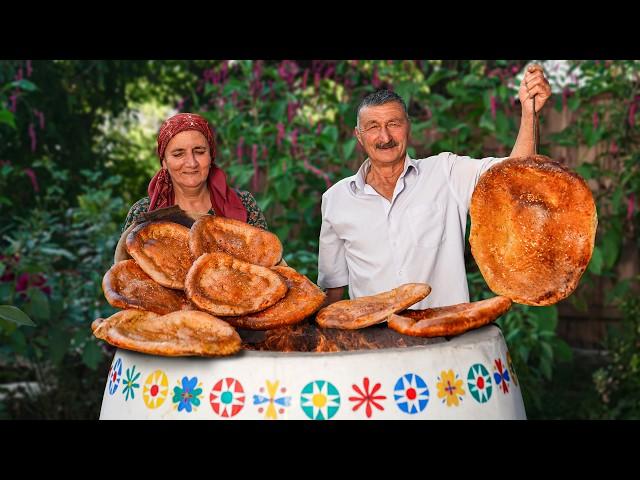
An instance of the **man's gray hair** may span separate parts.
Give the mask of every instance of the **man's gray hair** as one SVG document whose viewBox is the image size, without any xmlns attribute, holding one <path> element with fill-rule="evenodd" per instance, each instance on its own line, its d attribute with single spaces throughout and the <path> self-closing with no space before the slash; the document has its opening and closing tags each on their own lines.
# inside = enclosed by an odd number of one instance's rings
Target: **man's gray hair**
<svg viewBox="0 0 640 480">
<path fill-rule="evenodd" d="M 398 102 L 402 107 L 406 118 L 409 119 L 407 107 L 403 99 L 399 95 L 392 91 L 385 89 L 381 89 L 365 96 L 359 105 L 356 112 L 357 120 L 357 127 L 360 128 L 359 119 L 360 112 L 364 107 L 382 105 L 391 102 Z"/>
</svg>

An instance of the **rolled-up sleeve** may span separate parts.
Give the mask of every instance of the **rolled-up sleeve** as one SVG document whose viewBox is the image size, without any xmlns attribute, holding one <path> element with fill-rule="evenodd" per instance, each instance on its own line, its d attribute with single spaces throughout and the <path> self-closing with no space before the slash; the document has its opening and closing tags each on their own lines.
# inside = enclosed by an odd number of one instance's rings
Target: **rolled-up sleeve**
<svg viewBox="0 0 640 480">
<path fill-rule="evenodd" d="M 327 199 L 323 195 L 321 208 L 322 214 L 322 220 L 319 241 L 318 270 L 318 280 L 317 284 L 322 288 L 335 288 L 348 285 L 349 278 L 344 242 L 336 233 L 330 221 L 327 217 Z"/>
<path fill-rule="evenodd" d="M 458 156 L 449 152 L 447 162 L 444 163 L 449 184 L 456 198 L 465 208 L 469 208 L 470 203 L 473 192 L 481 176 L 490 168 L 506 159 L 508 157 L 499 158 L 493 157 L 489 157 L 481 159 L 474 159 L 467 156 Z"/>
</svg>

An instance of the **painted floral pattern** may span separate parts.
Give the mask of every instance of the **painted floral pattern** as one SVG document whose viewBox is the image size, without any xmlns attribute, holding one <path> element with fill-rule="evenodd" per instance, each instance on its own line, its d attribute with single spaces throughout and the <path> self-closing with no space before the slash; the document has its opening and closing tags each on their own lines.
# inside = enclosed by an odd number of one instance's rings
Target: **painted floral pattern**
<svg viewBox="0 0 640 480">
<path fill-rule="evenodd" d="M 352 409 L 353 411 L 357 411 L 365 404 L 364 412 L 367 418 L 371 418 L 373 411 L 374 413 L 373 407 L 383 412 L 384 408 L 380 402 L 388 397 L 376 393 L 380 390 L 381 384 L 377 383 L 371 387 L 369 378 L 366 376 L 363 380 L 362 388 L 355 384 L 352 385 L 353 390 L 358 394 L 350 397 L 349 400 L 355 403 Z"/>
<path fill-rule="evenodd" d="M 141 376 L 141 372 L 135 372 L 136 368 L 134 364 L 130 369 L 127 369 L 123 383 L 124 387 L 123 389 L 123 393 L 125 396 L 125 401 L 129 401 L 129 398 L 134 399 L 135 397 L 135 390 L 141 386 L 135 381 Z"/>
<path fill-rule="evenodd" d="M 253 404 L 258 406 L 258 413 L 264 413 L 264 419 L 278 419 L 278 415 L 282 415 L 285 413 L 285 409 L 291 405 L 291 396 L 285 395 L 288 390 L 284 387 L 280 387 L 279 379 L 273 382 L 266 380 L 266 390 L 263 386 L 259 389 L 259 393 L 253 395 Z"/>
<path fill-rule="evenodd" d="M 460 376 L 452 370 L 443 371 L 437 379 L 437 388 L 438 392 L 437 395 L 447 407 L 455 406 L 459 406 L 463 400 L 465 393 L 463 386 L 463 380 L 458 377 Z"/>
<path fill-rule="evenodd" d="M 194 377 L 190 378 L 184 375 L 181 382 L 178 382 L 178 386 L 174 387 L 174 394 L 172 399 L 174 406 L 179 412 L 183 410 L 190 414 L 195 408 L 199 406 L 201 402 L 200 397 L 202 394 L 202 384 L 198 382 L 198 378 Z"/>
<path fill-rule="evenodd" d="M 331 383 L 324 380 L 318 380 L 309 383 L 302 389 L 301 396 L 301 406 L 304 413 L 310 418 L 314 420 L 326 420 L 332 418 L 337 412 L 340 406 L 340 396 L 336 387 Z"/>
</svg>

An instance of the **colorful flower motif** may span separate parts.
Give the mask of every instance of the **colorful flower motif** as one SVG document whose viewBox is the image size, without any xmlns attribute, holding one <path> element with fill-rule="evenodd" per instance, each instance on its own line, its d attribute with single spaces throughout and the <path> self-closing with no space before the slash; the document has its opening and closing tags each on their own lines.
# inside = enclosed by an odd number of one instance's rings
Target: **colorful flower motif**
<svg viewBox="0 0 640 480">
<path fill-rule="evenodd" d="M 459 375 L 452 370 L 442 371 L 440 375 L 437 379 L 438 398 L 442 398 L 442 404 L 446 403 L 447 407 L 454 406 L 458 406 L 463 399 L 465 392 L 463 388 L 463 380 L 459 378 Z"/>
<path fill-rule="evenodd" d="M 492 387 L 491 376 L 486 368 L 481 363 L 476 363 L 470 369 L 467 378 L 469 390 L 473 398 L 480 403 L 485 403 L 490 399 L 492 392 Z"/>
<path fill-rule="evenodd" d="M 198 406 L 200 405 L 200 397 L 202 394 L 202 384 L 198 382 L 197 377 L 190 378 L 183 376 L 180 387 L 180 381 L 177 387 L 174 387 L 174 393 L 172 401 L 174 404 L 174 409 L 177 408 L 178 412 L 185 410 L 190 413 Z"/>
<path fill-rule="evenodd" d="M 502 359 L 494 359 L 494 371 L 493 375 L 494 377 L 494 381 L 498 388 L 506 395 L 509 391 L 509 387 L 508 383 L 510 380 L 509 373 L 502 363 Z"/>
<path fill-rule="evenodd" d="M 148 376 L 148 377 L 143 387 L 143 399 L 146 406 L 150 409 L 154 409 L 160 407 L 166 399 L 168 392 L 168 377 L 162 370 L 157 370 Z"/>
<path fill-rule="evenodd" d="M 122 361 L 119 357 L 112 366 L 109 372 L 109 376 L 108 389 L 110 395 L 115 394 L 119 385 L 122 374 Z"/>
<path fill-rule="evenodd" d="M 340 396 L 336 387 L 329 382 L 323 380 L 319 380 L 308 383 L 301 391 L 301 406 L 304 413 L 310 418 L 314 420 L 324 420 L 332 418 L 337 412 L 340 406 Z"/>
<path fill-rule="evenodd" d="M 420 377 L 414 374 L 408 373 L 398 379 L 394 388 L 394 400 L 401 411 L 408 414 L 415 414 L 424 410 L 429 400 L 429 391 L 426 382 Z"/>
<path fill-rule="evenodd" d="M 363 389 L 354 384 L 352 386 L 353 390 L 359 395 L 349 397 L 349 401 L 352 401 L 356 403 L 351 410 L 356 411 L 364 404 L 366 404 L 365 411 L 367 418 L 371 418 L 372 412 L 372 405 L 383 412 L 384 408 L 377 401 L 386 399 L 387 397 L 383 395 L 374 395 L 381 387 L 381 383 L 376 383 L 370 391 L 369 388 L 370 384 L 368 376 L 363 379 Z"/>
<path fill-rule="evenodd" d="M 254 405 L 260 405 L 267 403 L 266 409 L 261 406 L 258 408 L 258 412 L 261 413 L 265 412 L 265 419 L 277 419 L 277 415 L 285 413 L 284 407 L 290 406 L 291 402 L 291 396 L 277 396 L 280 382 L 277 380 L 273 383 L 267 380 L 266 385 L 267 396 L 262 395 L 265 390 L 264 386 L 259 389 L 260 394 L 253 394 L 253 401 Z M 280 394 L 286 393 L 286 388 L 282 387 L 280 390 Z"/>
<path fill-rule="evenodd" d="M 135 389 L 140 387 L 139 383 L 136 383 L 136 380 L 140 377 L 141 373 L 140 372 L 136 373 L 135 370 L 135 365 L 131 368 L 126 370 L 126 374 L 123 383 L 124 387 L 123 389 L 123 393 L 125 396 L 125 401 L 129 401 L 128 400 L 130 396 L 133 400 L 135 397 Z"/>
<path fill-rule="evenodd" d="M 215 413 L 223 417 L 232 417 L 238 414 L 244 406 L 245 398 L 244 390 L 240 382 L 232 378 L 224 378 L 215 384 L 210 394 L 210 403 Z"/>
<path fill-rule="evenodd" d="M 516 386 L 518 386 L 518 380 L 514 369 L 510 352 L 507 351 L 507 365 L 510 376 Z"/>
</svg>

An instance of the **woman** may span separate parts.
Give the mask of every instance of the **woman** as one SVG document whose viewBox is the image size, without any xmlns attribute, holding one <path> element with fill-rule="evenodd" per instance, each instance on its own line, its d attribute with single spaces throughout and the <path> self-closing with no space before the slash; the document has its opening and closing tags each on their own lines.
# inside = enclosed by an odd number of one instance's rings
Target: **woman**
<svg viewBox="0 0 640 480">
<path fill-rule="evenodd" d="M 213 133 L 206 119 L 199 115 L 191 113 L 180 113 L 168 119 L 161 125 L 157 139 L 157 151 L 162 169 L 153 177 L 148 187 L 149 196 L 138 201 L 130 208 L 123 228 L 123 232 L 143 213 L 175 205 L 186 211 L 207 213 L 237 219 L 266 230 L 267 224 L 264 216 L 251 193 L 228 187 L 225 173 L 214 164 L 216 147 Z"/>
</svg>

